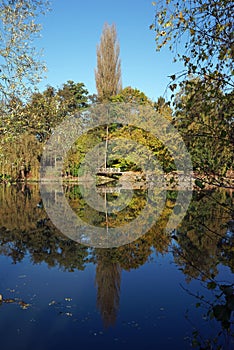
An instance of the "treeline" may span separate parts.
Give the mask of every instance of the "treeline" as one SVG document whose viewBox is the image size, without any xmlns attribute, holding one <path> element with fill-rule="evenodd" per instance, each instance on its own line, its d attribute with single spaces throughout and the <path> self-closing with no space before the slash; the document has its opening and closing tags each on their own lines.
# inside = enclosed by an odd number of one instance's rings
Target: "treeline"
<svg viewBox="0 0 234 350">
<path fill-rule="evenodd" d="M 53 129 L 67 117 L 75 114 L 97 102 L 97 96 L 94 95 L 90 96 L 83 83 L 76 83 L 69 81 L 60 88 L 47 87 L 45 91 L 34 93 L 26 104 L 18 99 L 11 99 L 8 104 L 2 107 L 2 115 L 0 129 L 0 136 L 1 140 L 0 151 L 0 175 L 2 180 L 11 181 L 26 179 L 37 180 L 40 164 L 40 160 L 44 144 L 50 136 Z M 105 139 L 105 130 L 101 129 L 95 130 L 87 135 L 83 135 L 79 141 L 72 149 L 66 163 L 66 170 L 69 175 L 73 176 L 77 176 L 77 170 L 82 159 L 88 148 Z M 145 94 L 137 89 L 127 87 L 114 97 L 109 99 L 109 102 L 128 102 L 142 104 L 150 104 L 156 108 L 162 109 L 162 101 L 155 104 L 147 98 Z M 171 110 L 164 102 L 163 110 L 165 115 L 171 118 Z M 110 138 L 120 134 L 120 129 L 110 128 Z M 126 133 L 126 128 L 122 131 Z"/>
<path fill-rule="evenodd" d="M 75 114 L 99 102 L 97 95 L 90 95 L 84 84 L 68 81 L 59 88 L 49 86 L 42 92 L 33 93 L 28 101 L 24 103 L 18 99 L 11 99 L 7 104 L 1 106 L 0 137 L 0 175 L 1 181 L 9 182 L 20 180 L 38 180 L 41 157 L 44 145 L 50 136 L 53 129 L 67 117 Z M 200 175 L 217 177 L 221 178 L 231 171 L 233 160 L 233 123 L 231 111 L 232 107 L 230 94 L 221 93 L 223 98 L 204 100 L 203 96 L 198 94 L 195 86 L 200 85 L 200 81 L 193 82 L 190 86 L 188 82 L 177 95 L 173 111 L 163 97 L 159 97 L 156 103 L 151 100 L 141 91 L 128 87 L 122 89 L 119 93 L 105 101 L 109 103 L 135 103 L 149 106 L 166 118 L 179 130 L 190 153 L 195 171 Z M 132 127 L 111 125 L 108 131 L 108 139 L 121 138 L 129 138 L 151 149 L 165 172 L 176 170 L 170 154 L 164 145 L 157 139 L 143 130 Z M 64 164 L 64 174 L 71 176 L 78 176 L 80 165 L 88 150 L 101 141 L 105 141 L 107 137 L 105 128 L 100 127 L 82 136 L 72 147 Z M 117 150 L 110 146 L 110 153 L 107 166 L 118 167 L 124 170 L 140 170 L 130 153 L 125 158 L 117 155 Z"/>
</svg>

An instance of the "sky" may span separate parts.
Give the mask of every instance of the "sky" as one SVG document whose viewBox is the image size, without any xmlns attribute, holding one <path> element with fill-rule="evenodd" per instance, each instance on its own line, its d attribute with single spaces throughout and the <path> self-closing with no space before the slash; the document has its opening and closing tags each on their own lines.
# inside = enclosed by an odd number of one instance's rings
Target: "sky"
<svg viewBox="0 0 234 350">
<path fill-rule="evenodd" d="M 43 49 L 43 59 L 46 63 L 48 70 L 46 74 L 47 78 L 42 81 L 39 86 L 41 91 L 48 85 L 59 87 L 67 81 L 71 80 L 84 83 L 90 94 L 96 93 L 95 76 L 94 72 L 96 65 L 96 48 L 99 43 L 104 23 L 115 23 L 120 45 L 120 53 L 122 72 L 122 80 L 123 88 L 129 86 L 139 89 L 155 102 L 160 95 L 169 98 L 170 92 L 165 90 L 170 80 L 168 76 L 180 70 L 180 65 L 173 63 L 173 54 L 166 49 L 157 53 L 154 38 L 154 32 L 148 28 L 154 21 L 154 7 L 151 0 L 51 0 L 51 7 L 52 11 L 40 20 L 43 27 L 39 44 Z"/>
</svg>

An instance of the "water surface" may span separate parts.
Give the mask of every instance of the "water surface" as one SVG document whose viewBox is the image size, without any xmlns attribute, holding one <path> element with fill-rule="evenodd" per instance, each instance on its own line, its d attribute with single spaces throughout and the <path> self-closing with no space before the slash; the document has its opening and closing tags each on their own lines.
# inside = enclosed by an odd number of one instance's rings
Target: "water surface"
<svg viewBox="0 0 234 350">
<path fill-rule="evenodd" d="M 91 248 L 71 240 L 55 227 L 46 213 L 37 185 L 19 185 L 0 188 L 0 269 L 1 273 L 0 290 L 3 300 L 0 305 L 0 321 L 1 349 L 8 349 L 90 349 L 96 346 L 102 349 L 192 349 L 232 349 L 234 345 L 233 338 L 233 319 L 234 297 L 233 293 L 234 247 L 233 230 L 232 191 L 216 190 L 194 192 L 189 211 L 180 226 L 168 234 L 165 229 L 168 218 L 175 204 L 177 195 L 175 191 L 168 191 L 164 210 L 153 227 L 146 234 L 130 244 L 111 249 Z M 82 192 L 78 186 L 65 186 L 64 190 L 70 205 L 75 213 L 91 224 L 103 227 L 106 221 L 106 216 L 89 207 L 82 197 Z M 124 224 L 125 220 L 133 220 L 144 207 L 145 197 L 145 190 L 136 190 L 128 206 L 117 214 L 109 215 L 109 225 L 115 227 Z M 110 191 L 107 195 L 110 203 L 119 195 Z"/>
</svg>

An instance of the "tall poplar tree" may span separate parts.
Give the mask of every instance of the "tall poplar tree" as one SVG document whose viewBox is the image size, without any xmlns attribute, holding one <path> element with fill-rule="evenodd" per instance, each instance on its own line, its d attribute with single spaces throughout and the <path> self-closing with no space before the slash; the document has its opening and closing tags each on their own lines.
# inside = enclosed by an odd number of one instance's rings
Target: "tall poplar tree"
<svg viewBox="0 0 234 350">
<path fill-rule="evenodd" d="M 102 102 L 107 100 L 111 97 L 119 93 L 121 89 L 121 63 L 119 55 L 120 51 L 120 48 L 117 36 L 116 26 L 114 24 L 110 25 L 105 23 L 102 34 L 100 43 L 97 47 L 97 67 L 95 71 L 96 86 L 98 95 L 98 100 Z"/>
</svg>

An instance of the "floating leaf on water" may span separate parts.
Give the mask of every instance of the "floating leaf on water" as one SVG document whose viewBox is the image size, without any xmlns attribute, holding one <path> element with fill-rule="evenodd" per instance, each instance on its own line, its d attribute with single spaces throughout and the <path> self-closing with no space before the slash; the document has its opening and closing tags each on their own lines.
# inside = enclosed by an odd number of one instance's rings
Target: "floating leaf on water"
<svg viewBox="0 0 234 350">
<path fill-rule="evenodd" d="M 16 301 L 13 299 L 4 299 L 3 301 L 6 303 L 13 303 Z"/>
<path fill-rule="evenodd" d="M 19 303 L 20 307 L 25 310 L 26 308 L 27 310 L 30 306 L 31 305 L 22 301 L 20 302 Z"/>
<path fill-rule="evenodd" d="M 72 301 L 72 298 L 65 298 L 65 301 Z"/>
</svg>

